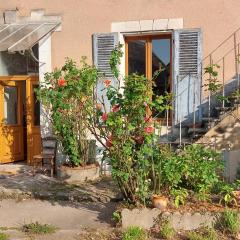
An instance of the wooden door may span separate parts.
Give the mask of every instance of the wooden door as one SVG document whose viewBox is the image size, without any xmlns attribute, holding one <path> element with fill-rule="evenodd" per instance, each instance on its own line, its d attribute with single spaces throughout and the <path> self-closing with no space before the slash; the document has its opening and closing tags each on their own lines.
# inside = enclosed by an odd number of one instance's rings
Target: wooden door
<svg viewBox="0 0 240 240">
<path fill-rule="evenodd" d="M 23 130 L 23 82 L 7 80 L 6 79 L 3 81 L 0 80 L 0 163 L 6 163 L 13 162 L 21 160 L 24 160 L 24 153 Z"/>
<path fill-rule="evenodd" d="M 39 82 L 38 77 L 31 77 L 26 80 L 26 91 L 27 113 L 27 160 L 30 165 L 33 157 L 33 156 L 41 153 L 41 142 L 40 121 L 40 104 L 36 97 L 35 89 L 39 86 Z"/>
</svg>

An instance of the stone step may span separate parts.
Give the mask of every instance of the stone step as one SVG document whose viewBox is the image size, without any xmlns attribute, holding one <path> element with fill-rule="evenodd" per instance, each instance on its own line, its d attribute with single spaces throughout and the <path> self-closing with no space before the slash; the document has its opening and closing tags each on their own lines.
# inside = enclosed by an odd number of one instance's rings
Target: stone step
<svg viewBox="0 0 240 240">
<path fill-rule="evenodd" d="M 204 134 L 208 131 L 207 130 L 206 128 L 189 128 L 188 133 L 189 134 L 195 134 L 193 133 L 198 134 Z"/>
<path fill-rule="evenodd" d="M 220 119 L 215 117 L 203 117 L 202 120 L 204 123 L 213 122 L 217 123 L 218 121 L 219 123 Z"/>
</svg>

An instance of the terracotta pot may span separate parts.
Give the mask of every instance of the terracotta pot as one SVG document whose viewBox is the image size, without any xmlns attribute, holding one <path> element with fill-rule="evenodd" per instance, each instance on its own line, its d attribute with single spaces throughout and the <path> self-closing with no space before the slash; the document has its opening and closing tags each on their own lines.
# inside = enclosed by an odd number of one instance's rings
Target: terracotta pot
<svg viewBox="0 0 240 240">
<path fill-rule="evenodd" d="M 238 202 L 240 202 L 240 190 L 235 190 L 237 191 L 232 191 L 233 196 L 235 197 Z"/>
<path fill-rule="evenodd" d="M 168 198 L 160 195 L 153 195 L 152 198 L 152 204 L 154 208 L 157 208 L 161 210 L 165 210 L 167 206 L 169 201 Z"/>
</svg>

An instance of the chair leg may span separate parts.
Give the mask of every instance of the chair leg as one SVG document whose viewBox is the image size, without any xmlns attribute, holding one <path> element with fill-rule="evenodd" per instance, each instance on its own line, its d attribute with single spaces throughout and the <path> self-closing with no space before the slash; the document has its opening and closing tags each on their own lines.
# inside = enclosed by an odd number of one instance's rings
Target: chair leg
<svg viewBox="0 0 240 240">
<path fill-rule="evenodd" d="M 54 160 L 52 158 L 51 160 L 51 177 L 53 177 L 54 164 Z"/>
</svg>

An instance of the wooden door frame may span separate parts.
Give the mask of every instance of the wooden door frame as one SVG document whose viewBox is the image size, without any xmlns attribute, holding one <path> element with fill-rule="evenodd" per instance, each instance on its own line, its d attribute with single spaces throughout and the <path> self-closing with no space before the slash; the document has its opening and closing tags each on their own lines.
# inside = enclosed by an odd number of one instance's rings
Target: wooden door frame
<svg viewBox="0 0 240 240">
<path fill-rule="evenodd" d="M 34 102 L 33 91 L 33 85 L 39 83 L 39 77 L 37 76 L 29 76 L 31 77 L 26 80 L 26 98 L 27 116 L 27 120 L 26 118 L 27 124 L 27 162 L 30 166 L 31 163 L 32 153 L 30 150 L 33 145 L 33 138 L 32 138 L 34 123 L 34 115 L 33 117 L 34 111 L 34 105 L 33 100 Z"/>
<path fill-rule="evenodd" d="M 169 39 L 170 41 L 170 75 L 169 79 L 170 85 L 170 91 L 172 94 L 173 90 L 173 77 L 172 79 L 173 73 L 173 57 L 172 59 L 173 53 L 173 44 L 172 40 L 174 35 L 170 32 L 163 32 L 165 33 L 152 34 L 154 35 L 149 34 L 126 36 L 124 37 L 125 47 L 125 75 L 128 75 L 128 42 L 132 40 L 144 40 L 146 41 L 145 54 L 145 64 L 146 62 L 145 68 L 146 76 L 147 80 L 152 78 L 152 67 L 151 69 L 152 63 L 152 40 L 157 39 Z M 168 121 L 168 125 L 172 124 L 173 115 L 173 111 L 170 111 L 170 115 Z M 147 109 L 147 114 L 151 116 L 151 114 Z M 160 120 L 162 119 L 157 119 Z"/>
</svg>

